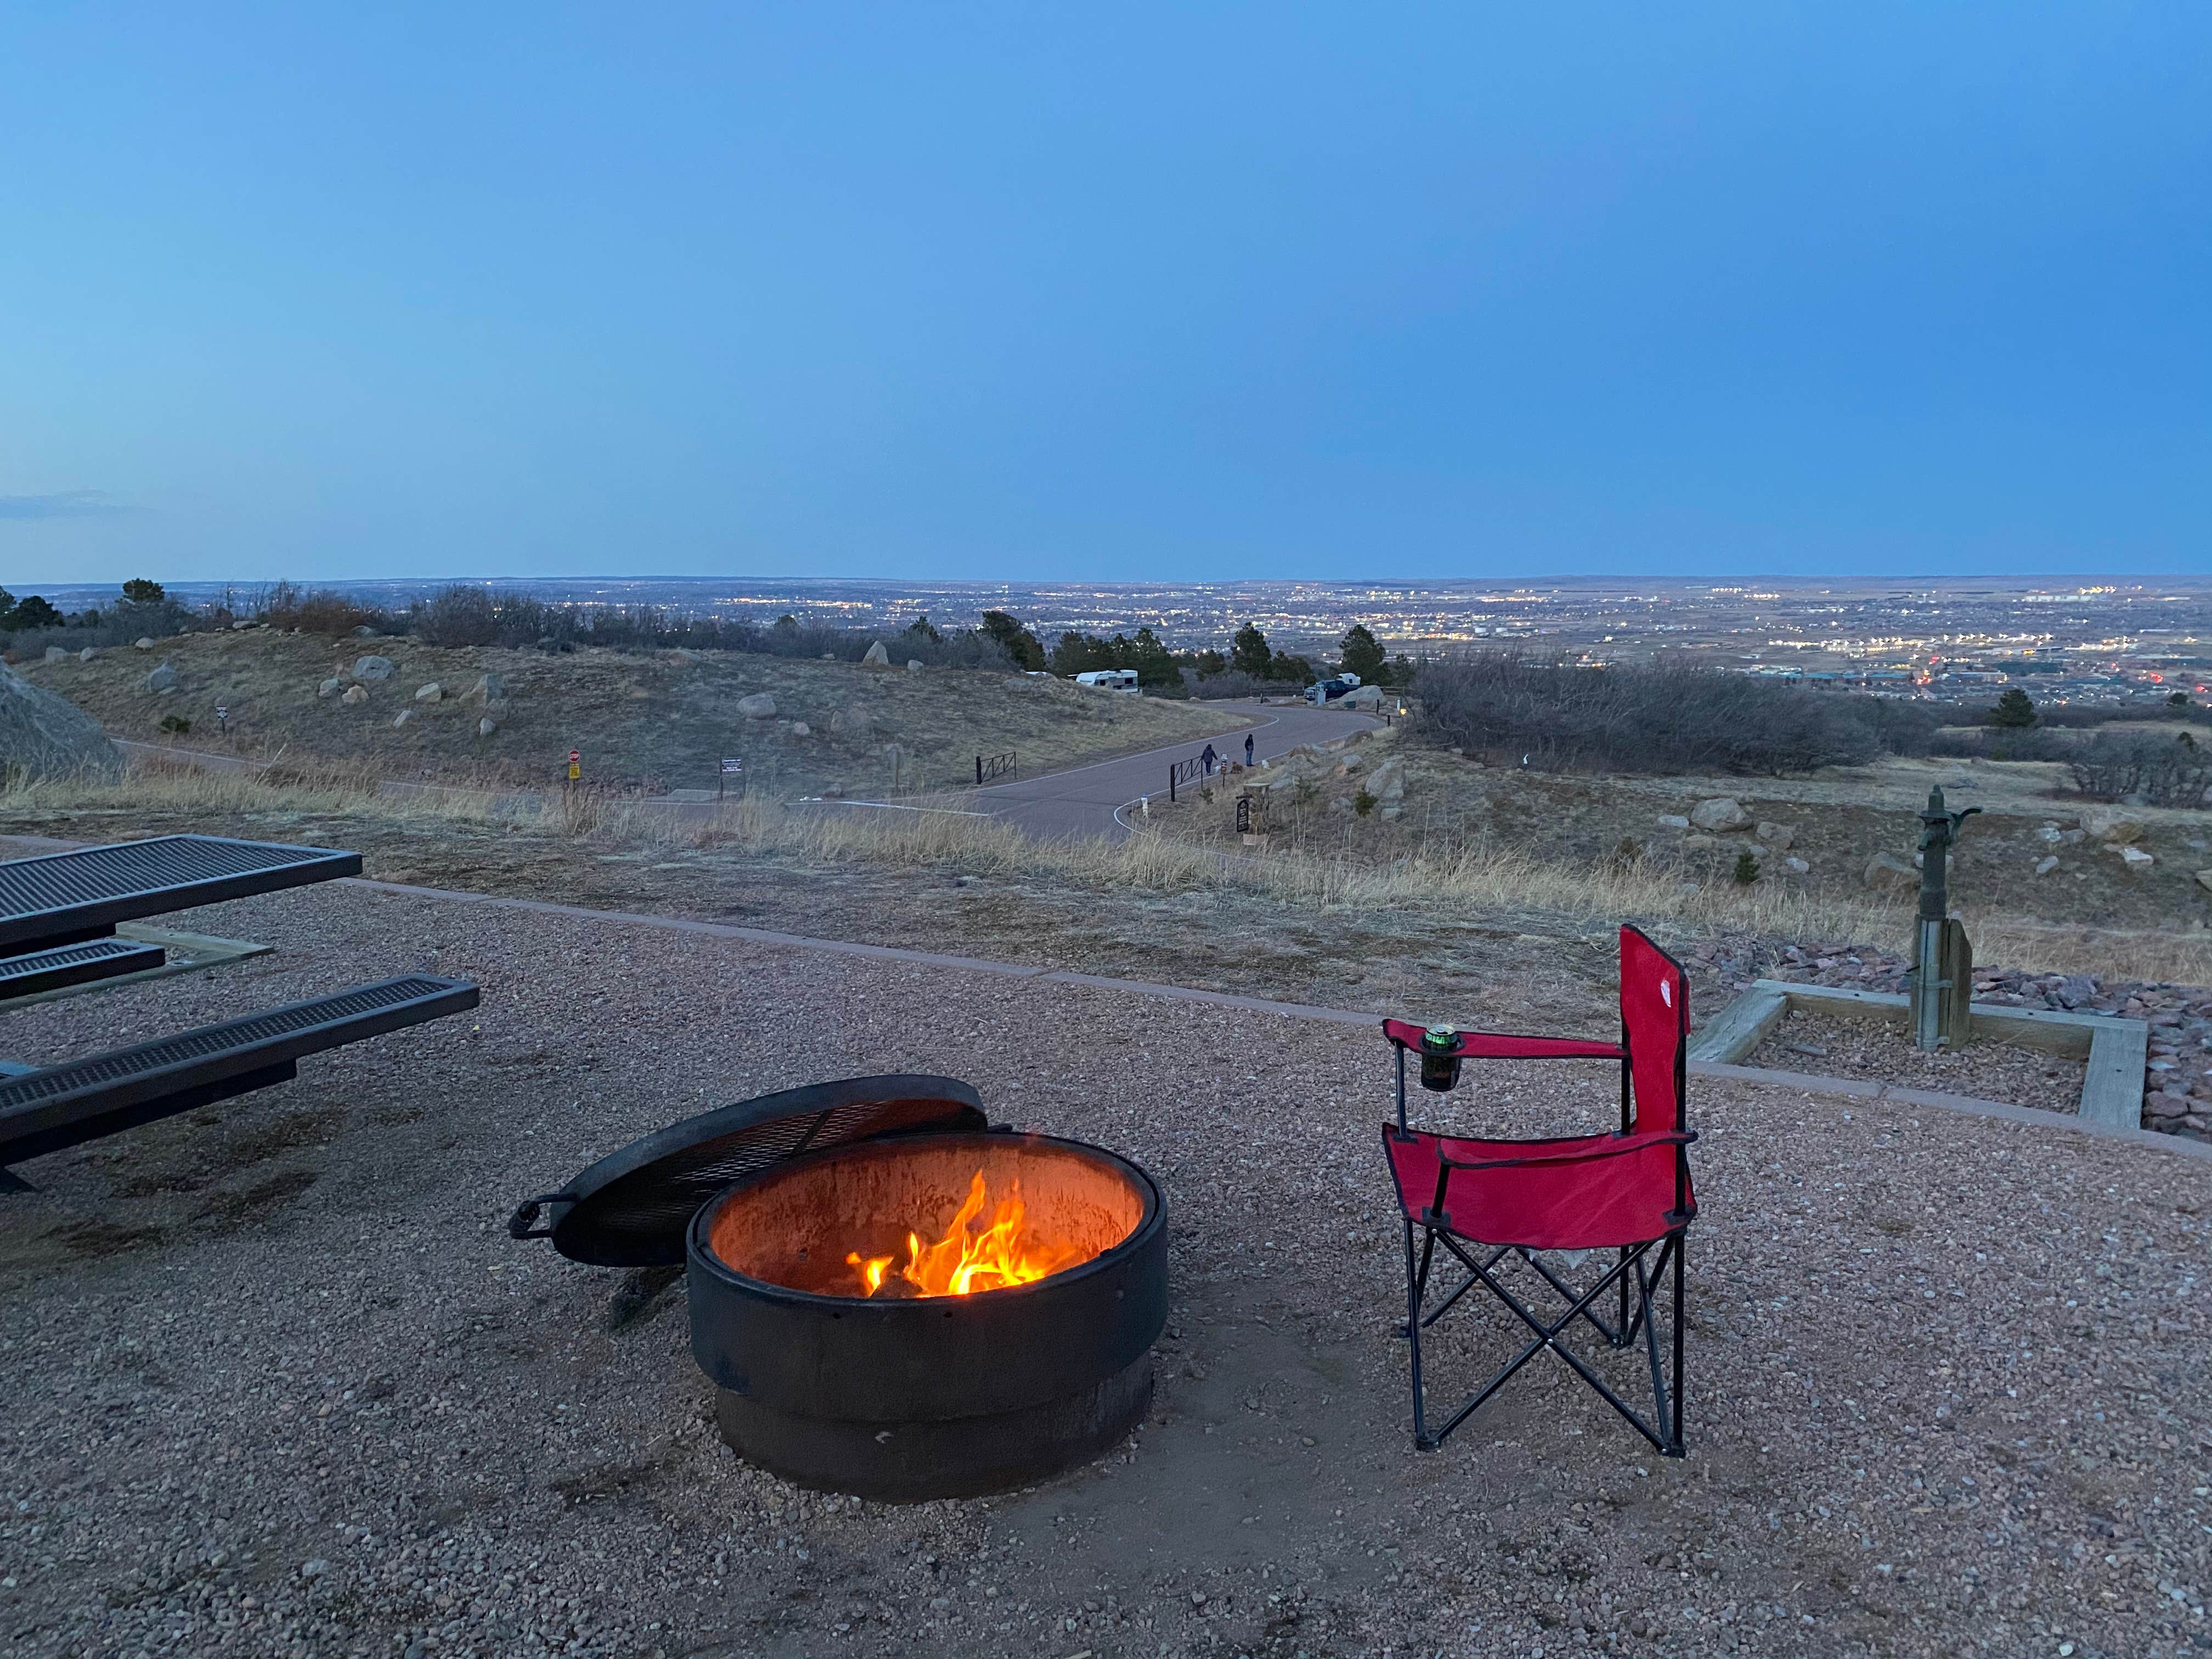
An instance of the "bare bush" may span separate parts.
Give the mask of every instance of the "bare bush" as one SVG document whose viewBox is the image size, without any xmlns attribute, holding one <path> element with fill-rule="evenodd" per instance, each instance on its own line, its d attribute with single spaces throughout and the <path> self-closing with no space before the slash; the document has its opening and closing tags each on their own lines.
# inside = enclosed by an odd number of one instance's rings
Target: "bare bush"
<svg viewBox="0 0 2212 1659">
<path fill-rule="evenodd" d="M 388 614 L 373 606 L 363 605 L 335 590 L 304 591 L 281 580 L 270 592 L 263 608 L 261 619 L 276 628 L 292 629 L 334 639 L 349 636 L 360 628 L 368 627 L 384 631 L 392 623 Z"/>
<path fill-rule="evenodd" d="M 1434 741 L 1463 748 L 1510 751 L 1545 769 L 1600 769 L 1649 773 L 1706 771 L 1776 775 L 1865 761 L 1880 752 L 1924 748 L 1933 721 L 1906 705 L 1826 693 L 1680 662 L 1592 668 L 1534 660 L 1504 652 L 1481 652 L 1422 669 L 1413 687 L 1425 708 L 1424 728 Z"/>
<path fill-rule="evenodd" d="M 2087 799 L 2110 802 L 2132 799 L 2154 806 L 2203 807 L 2212 787 L 2212 746 L 2200 744 L 2186 731 L 2171 738 L 2156 734 L 2106 734 L 2080 745 L 2068 759 L 2068 769 L 2075 791 Z"/>
<path fill-rule="evenodd" d="M 427 601 L 418 602 L 410 613 L 410 631 L 429 645 L 445 647 L 469 647 L 498 643 L 500 632 L 497 610 L 491 594 L 483 587 L 459 585 L 444 589 Z"/>
</svg>

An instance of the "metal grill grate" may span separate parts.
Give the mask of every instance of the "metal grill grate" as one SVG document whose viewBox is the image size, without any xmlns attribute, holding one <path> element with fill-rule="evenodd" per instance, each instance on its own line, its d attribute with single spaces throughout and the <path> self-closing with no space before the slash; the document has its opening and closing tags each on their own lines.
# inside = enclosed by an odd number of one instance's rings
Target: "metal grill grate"
<svg viewBox="0 0 2212 1659">
<path fill-rule="evenodd" d="M 39 938 L 270 890 L 360 873 L 358 854 L 198 836 L 176 836 L 0 862 L 0 944 Z"/>
<path fill-rule="evenodd" d="M 42 1070 L 0 1083 L 0 1114 L 88 1090 L 106 1086 L 219 1054 L 245 1050 L 325 1027 L 350 1024 L 367 1016 L 445 996 L 455 990 L 455 981 L 422 976 L 390 981 L 118 1051 Z"/>
</svg>

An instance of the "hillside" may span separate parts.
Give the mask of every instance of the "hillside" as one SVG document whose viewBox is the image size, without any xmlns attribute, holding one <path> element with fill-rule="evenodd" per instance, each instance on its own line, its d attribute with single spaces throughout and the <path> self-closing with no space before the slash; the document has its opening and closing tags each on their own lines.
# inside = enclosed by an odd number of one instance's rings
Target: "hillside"
<svg viewBox="0 0 2212 1659">
<path fill-rule="evenodd" d="M 915 673 L 750 653 L 625 653 L 586 648 L 562 654 L 494 647 L 437 648 L 403 637 L 343 641 L 257 629 L 174 637 L 151 652 L 109 648 L 88 661 L 24 662 L 19 672 L 91 712 L 114 737 L 251 757 L 356 763 L 392 778 L 540 784 L 556 778 L 570 749 L 580 750 L 587 781 L 644 792 L 714 787 L 720 757 L 742 757 L 754 787 L 780 795 L 877 793 L 892 788 L 889 744 L 900 746 L 899 786 L 910 790 L 972 782 L 975 757 L 1014 750 L 1024 774 L 1053 769 L 1227 731 L 1236 720 L 1200 705 L 1090 691 L 1063 682 L 937 667 Z M 490 710 L 498 729 L 479 734 L 488 708 L 469 691 L 487 673 L 498 677 L 505 705 Z M 352 679 L 357 659 L 374 653 L 391 659 L 395 672 L 383 681 Z M 367 693 L 365 702 L 318 695 L 323 681 L 339 675 Z M 747 718 L 739 701 L 763 692 L 774 700 L 773 717 Z M 164 661 L 175 671 L 175 689 L 156 693 L 145 680 Z M 416 690 L 432 683 L 443 688 L 440 702 L 417 702 Z M 164 733 L 162 720 L 190 720 L 188 733 Z M 228 734 L 218 729 L 217 706 L 228 709 Z"/>
</svg>

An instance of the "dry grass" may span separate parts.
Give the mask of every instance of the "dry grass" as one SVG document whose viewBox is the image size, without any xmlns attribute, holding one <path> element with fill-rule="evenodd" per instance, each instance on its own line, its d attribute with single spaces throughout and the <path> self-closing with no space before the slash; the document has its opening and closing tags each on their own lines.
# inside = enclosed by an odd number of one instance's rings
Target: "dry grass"
<svg viewBox="0 0 2212 1659">
<path fill-rule="evenodd" d="M 1685 884 L 1674 872 L 1640 861 L 1590 864 L 1543 860 L 1514 846 L 1432 844 L 1384 866 L 1340 854 L 1291 850 L 1246 857 L 1164 836 L 1039 841 L 999 820 L 973 813 L 958 795 L 917 802 L 906 810 L 787 806 L 758 796 L 681 812 L 608 796 L 560 797 L 380 783 L 364 767 L 279 768 L 258 775 L 141 766 L 121 785 L 52 781 L 0 789 L 0 815 L 17 823 L 60 813 L 125 822 L 137 816 L 253 822 L 364 817 L 422 834 L 490 825 L 610 851 L 653 848 L 751 854 L 807 867 L 947 872 L 1091 891 L 1170 896 L 1231 890 L 1279 908 L 1285 921 L 1309 925 L 1316 915 L 1406 916 L 1435 931 L 1510 917 L 1566 934 L 1636 921 L 1669 938 L 1726 933 L 1802 940 L 1875 942 L 1904 938 L 1909 907 L 1771 884 Z M 1987 963 L 2118 978 L 2212 983 L 2212 934 L 2054 926 L 2032 918 L 1990 915 L 1973 918 L 1978 957 Z"/>
</svg>

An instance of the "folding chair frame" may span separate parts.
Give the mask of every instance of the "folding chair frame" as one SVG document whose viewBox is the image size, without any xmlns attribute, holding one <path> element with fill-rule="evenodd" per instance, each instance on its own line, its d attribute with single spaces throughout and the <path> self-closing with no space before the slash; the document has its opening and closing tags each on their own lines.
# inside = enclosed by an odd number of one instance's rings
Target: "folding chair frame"
<svg viewBox="0 0 2212 1659">
<path fill-rule="evenodd" d="M 1618 1248 L 1614 1265 L 1586 1291 L 1578 1291 L 1526 1246 L 1477 1245 L 1488 1255 L 1481 1260 L 1449 1225 L 1445 1198 L 1453 1170 L 1583 1160 L 1607 1153 L 1458 1162 L 1440 1155 L 1435 1196 L 1420 1215 L 1421 1242 L 1417 1254 L 1415 1218 L 1403 1217 L 1408 1315 L 1398 1334 L 1409 1340 L 1415 1446 L 1419 1450 L 1434 1450 L 1539 1352 L 1548 1349 L 1569 1366 L 1663 1456 L 1684 1456 L 1683 1414 L 1685 1274 L 1687 1228 L 1696 1212 L 1690 1206 L 1686 1148 L 1698 1136 L 1686 1127 L 1686 1011 L 1680 1010 L 1674 1073 L 1678 1131 L 1663 1138 L 1676 1146 L 1674 1200 L 1668 1231 L 1654 1238 Z M 1521 1351 L 1432 1432 L 1427 1427 L 1421 1335 L 1479 1283 L 1486 1287 L 1534 1334 Z M 1652 1389 L 1652 1415 L 1648 1422 L 1559 1338 L 1578 1320 L 1587 1322 L 1613 1349 L 1626 1349 L 1642 1339 Z M 1502 1283 L 1495 1271 L 1508 1256 L 1518 1256 L 1567 1307 L 1549 1324 Z M 1438 1243 L 1467 1269 L 1465 1277 L 1431 1309 L 1425 1305 Z M 1625 1018 L 1620 1030 L 1620 1134 L 1626 1138 L 1632 1131 L 1631 1036 Z M 1654 1292 L 1670 1279 L 1670 1364 L 1662 1368 L 1652 1304 Z M 1414 1139 L 1407 1122 L 1406 1047 L 1394 1039 L 1396 1054 L 1396 1124 L 1392 1139 Z M 1609 1288 L 1617 1288 L 1619 1316 L 1610 1322 L 1592 1310 Z"/>
</svg>

